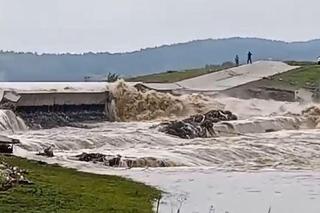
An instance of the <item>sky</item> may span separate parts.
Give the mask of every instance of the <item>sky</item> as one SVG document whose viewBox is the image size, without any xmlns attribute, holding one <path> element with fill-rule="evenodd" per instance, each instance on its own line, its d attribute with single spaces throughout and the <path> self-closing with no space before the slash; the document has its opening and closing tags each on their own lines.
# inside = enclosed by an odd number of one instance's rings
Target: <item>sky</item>
<svg viewBox="0 0 320 213">
<path fill-rule="evenodd" d="M 288 41 L 302 41 L 320 38 L 320 15 L 319 11 L 320 5 L 320 0 L 0 0 L 0 49 L 5 50 L 57 53 L 68 52 L 72 53 L 93 52 L 123 52 L 137 50 L 142 48 L 158 46 L 165 44 L 179 43 L 197 39 L 239 37 L 255 37 Z"/>
</svg>

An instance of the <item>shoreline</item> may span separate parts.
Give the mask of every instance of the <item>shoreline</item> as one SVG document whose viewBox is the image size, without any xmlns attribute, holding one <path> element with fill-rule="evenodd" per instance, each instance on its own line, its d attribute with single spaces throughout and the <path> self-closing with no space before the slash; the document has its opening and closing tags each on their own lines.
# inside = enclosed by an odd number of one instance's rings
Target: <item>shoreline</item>
<svg viewBox="0 0 320 213">
<path fill-rule="evenodd" d="M 30 212 L 40 211 L 43 212 L 66 212 L 86 212 L 90 211 L 115 212 L 152 212 L 156 201 L 159 197 L 161 193 L 158 189 L 122 177 L 106 175 L 101 175 L 77 171 L 73 169 L 61 167 L 56 164 L 47 164 L 43 162 L 36 161 L 14 156 L 8 156 L 0 155 L 0 160 L 23 169 L 27 169 L 29 174 L 25 175 L 34 183 L 31 185 L 18 185 L 4 192 L 0 192 L 0 212 L 6 212 L 17 211 Z"/>
<path fill-rule="evenodd" d="M 203 167 L 195 168 L 197 167 L 137 168 L 132 169 L 120 168 L 109 168 L 98 164 L 79 162 L 70 160 L 66 161 L 59 159 L 51 159 L 33 156 L 38 160 L 46 160 L 51 164 L 58 164 L 64 167 L 76 169 L 80 171 L 85 172 L 102 175 L 115 175 L 152 186 L 163 191 L 162 198 L 160 201 L 160 213 L 175 212 L 179 209 L 181 199 L 183 199 L 183 204 L 180 212 L 208 212 L 212 205 L 217 212 L 237 212 L 241 213 L 252 212 L 267 212 L 269 207 L 272 206 L 272 212 L 301 212 L 303 209 L 309 212 L 316 213 L 320 210 L 317 204 L 320 199 L 320 171 L 306 170 L 272 170 L 244 171 L 222 171 L 215 168 Z M 300 202 L 308 204 L 308 207 L 301 207 Z M 248 206 L 248 202 L 255 202 Z"/>
</svg>

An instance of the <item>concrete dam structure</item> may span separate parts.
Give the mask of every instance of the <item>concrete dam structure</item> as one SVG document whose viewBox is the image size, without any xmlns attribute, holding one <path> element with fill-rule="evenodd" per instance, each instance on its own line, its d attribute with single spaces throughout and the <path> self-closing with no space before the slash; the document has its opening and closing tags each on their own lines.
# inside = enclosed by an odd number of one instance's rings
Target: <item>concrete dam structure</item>
<svg viewBox="0 0 320 213">
<path fill-rule="evenodd" d="M 19 92 L 20 99 L 16 103 L 16 107 L 17 111 L 64 111 L 84 110 L 97 109 L 104 111 L 108 104 L 112 100 L 109 100 L 111 96 L 109 92 L 105 91 L 106 92 L 90 92 L 86 93 L 80 92 Z"/>
<path fill-rule="evenodd" d="M 57 83 L 64 86 L 61 90 L 53 83 L 50 84 L 56 88 L 51 88 L 49 83 L 14 83 L 8 88 L 1 88 L 0 97 L 0 105 L 2 109 L 9 109 L 13 111 L 22 118 L 30 128 L 42 128 L 68 125 L 70 123 L 89 121 L 115 121 L 115 112 L 113 108 L 113 103 L 114 99 L 110 91 L 107 90 L 106 87 L 88 88 L 79 89 L 72 86 L 75 83 Z M 25 86 L 30 85 L 30 87 Z"/>
</svg>

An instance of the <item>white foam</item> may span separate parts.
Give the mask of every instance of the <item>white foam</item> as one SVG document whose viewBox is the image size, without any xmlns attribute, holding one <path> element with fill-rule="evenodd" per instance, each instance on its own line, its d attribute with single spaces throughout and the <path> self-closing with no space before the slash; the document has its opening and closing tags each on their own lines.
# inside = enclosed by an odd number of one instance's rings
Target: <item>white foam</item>
<svg viewBox="0 0 320 213">
<path fill-rule="evenodd" d="M 21 118 L 15 115 L 15 113 L 10 110 L 0 110 L 0 130 L 3 131 L 23 131 L 29 129 Z"/>
</svg>

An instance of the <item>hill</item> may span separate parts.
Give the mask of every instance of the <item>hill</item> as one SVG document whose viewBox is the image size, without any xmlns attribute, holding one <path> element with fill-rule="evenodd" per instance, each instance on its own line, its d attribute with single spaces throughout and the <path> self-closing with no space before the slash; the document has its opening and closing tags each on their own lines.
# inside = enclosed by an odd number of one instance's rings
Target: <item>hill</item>
<svg viewBox="0 0 320 213">
<path fill-rule="evenodd" d="M 118 53 L 114 54 L 106 53 L 63 54 L 44 54 L 40 55 L 31 53 L 0 52 L 0 80 L 5 81 L 81 81 L 86 75 L 97 75 L 106 74 L 109 72 L 118 73 L 126 77 L 131 77 L 139 75 L 151 74 L 171 70 L 182 70 L 203 67 L 208 64 L 220 64 L 226 61 L 232 61 L 236 53 L 239 54 L 242 63 L 244 62 L 248 49 L 254 53 L 254 60 L 267 59 L 271 58 L 274 60 L 286 60 L 307 61 L 314 60 L 320 53 L 320 40 L 315 40 L 304 42 L 294 42 L 290 43 L 286 42 L 254 38 L 230 38 L 214 40 L 212 39 L 192 41 L 190 42 L 145 49 L 138 51 L 126 53 Z"/>
</svg>

